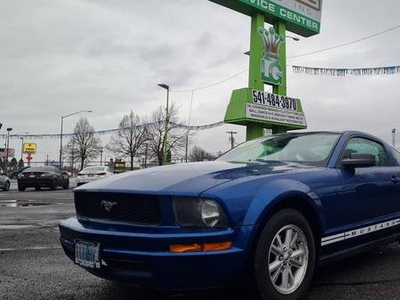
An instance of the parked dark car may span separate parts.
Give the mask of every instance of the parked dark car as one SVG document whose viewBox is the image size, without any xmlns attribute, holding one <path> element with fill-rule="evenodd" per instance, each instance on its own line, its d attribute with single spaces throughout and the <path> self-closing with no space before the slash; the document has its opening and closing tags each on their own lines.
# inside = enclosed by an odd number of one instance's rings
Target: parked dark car
<svg viewBox="0 0 400 300">
<path fill-rule="evenodd" d="M 400 241 L 400 153 L 383 141 L 369 134 L 355 131 L 339 132 L 291 132 L 267 136 L 244 142 L 212 162 L 185 163 L 151 168 L 117 175 L 81 186 L 74 190 L 76 216 L 60 222 L 60 242 L 67 256 L 90 273 L 103 278 L 126 282 L 136 285 L 171 289 L 207 287 L 243 283 L 266 300 L 285 299 L 296 300 L 305 298 L 313 277 L 314 271 L 320 264 L 350 255 L 370 247 Z"/>
<path fill-rule="evenodd" d="M 54 190 L 60 187 L 68 189 L 70 184 L 68 175 L 66 172 L 62 171 L 56 167 L 52 166 L 37 166 L 33 167 L 29 167 L 19 172 L 17 176 L 18 190 L 23 191 L 27 188 L 35 188 L 37 191 L 44 187 Z"/>
<path fill-rule="evenodd" d="M 9 191 L 10 187 L 10 181 L 9 177 L 5 174 L 3 170 L 0 170 L 0 189 L 2 189 L 4 191 Z"/>
</svg>

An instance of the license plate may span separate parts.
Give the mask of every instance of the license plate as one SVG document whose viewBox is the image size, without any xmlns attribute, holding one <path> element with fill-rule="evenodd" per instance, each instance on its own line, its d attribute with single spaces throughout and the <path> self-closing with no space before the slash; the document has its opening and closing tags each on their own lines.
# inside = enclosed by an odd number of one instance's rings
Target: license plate
<svg viewBox="0 0 400 300">
<path fill-rule="evenodd" d="M 98 243 L 83 241 L 76 241 L 75 244 L 75 263 L 81 266 L 91 268 L 100 268 L 100 256 L 99 254 L 100 244 Z"/>
<path fill-rule="evenodd" d="M 36 178 L 36 176 L 34 175 L 30 175 L 27 177 L 32 178 Z"/>
</svg>

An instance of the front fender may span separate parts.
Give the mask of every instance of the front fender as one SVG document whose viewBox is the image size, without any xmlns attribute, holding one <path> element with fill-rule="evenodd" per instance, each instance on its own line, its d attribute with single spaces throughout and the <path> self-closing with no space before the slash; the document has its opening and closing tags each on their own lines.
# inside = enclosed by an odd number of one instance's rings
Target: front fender
<svg viewBox="0 0 400 300">
<path fill-rule="evenodd" d="M 321 210 L 321 203 L 317 195 L 305 184 L 293 179 L 277 179 L 266 184 L 259 189 L 252 200 L 246 215 L 243 221 L 243 225 L 246 226 L 260 225 L 268 214 L 278 205 L 283 201 L 290 198 L 295 198 L 300 200 L 298 201 L 306 201 L 313 210 L 318 219 L 319 224 L 322 224 Z"/>
</svg>

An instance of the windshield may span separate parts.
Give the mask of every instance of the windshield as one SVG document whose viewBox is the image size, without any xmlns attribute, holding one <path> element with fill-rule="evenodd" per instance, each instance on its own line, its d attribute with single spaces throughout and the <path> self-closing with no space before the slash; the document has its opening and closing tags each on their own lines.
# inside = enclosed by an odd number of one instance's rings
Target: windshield
<svg viewBox="0 0 400 300">
<path fill-rule="evenodd" d="M 296 162 L 307 163 L 320 166 L 325 166 L 334 147 L 340 135 L 339 133 L 316 132 L 318 133 L 288 133 L 272 135 L 259 138 L 245 142 L 239 145 L 221 156 L 216 160 L 225 161 L 243 162 L 256 161 L 275 161 Z"/>
</svg>

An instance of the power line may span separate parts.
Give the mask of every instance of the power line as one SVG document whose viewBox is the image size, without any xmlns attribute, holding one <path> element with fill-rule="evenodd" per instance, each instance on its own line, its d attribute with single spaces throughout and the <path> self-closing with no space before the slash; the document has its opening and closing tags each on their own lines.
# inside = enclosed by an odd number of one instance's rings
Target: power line
<svg viewBox="0 0 400 300">
<path fill-rule="evenodd" d="M 200 90 L 204 89 L 220 84 L 229 80 L 240 75 L 245 72 L 248 71 L 248 67 L 247 69 L 243 70 L 242 71 L 231 76 L 227 78 L 221 80 L 217 82 L 207 85 L 195 88 L 188 89 L 182 90 L 171 90 L 171 92 L 186 92 Z"/>
<path fill-rule="evenodd" d="M 287 57 L 287 59 L 291 59 L 306 56 L 331 50 L 343 47 L 363 41 L 389 32 L 397 29 L 400 28 L 400 24 L 376 33 L 367 36 L 356 40 L 329 47 L 324 49 L 314 51 L 297 55 Z M 206 85 L 195 88 L 179 90 L 171 90 L 171 92 L 186 92 L 200 90 L 208 88 L 214 86 L 218 85 L 238 76 L 248 71 L 248 68 L 245 69 L 231 76 L 211 84 Z M 292 65 L 287 65 L 290 66 Z"/>
<path fill-rule="evenodd" d="M 330 50 L 335 49 L 353 44 L 372 38 L 400 28 L 400 25 L 396 25 L 398 26 L 395 26 L 377 33 L 361 38 L 360 39 L 345 43 L 319 50 L 302 54 L 297 55 L 293 56 L 287 57 L 289 59 L 301 57 L 318 53 L 325 52 Z"/>
</svg>

